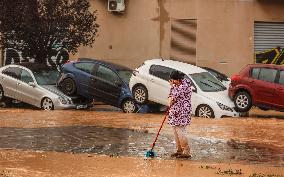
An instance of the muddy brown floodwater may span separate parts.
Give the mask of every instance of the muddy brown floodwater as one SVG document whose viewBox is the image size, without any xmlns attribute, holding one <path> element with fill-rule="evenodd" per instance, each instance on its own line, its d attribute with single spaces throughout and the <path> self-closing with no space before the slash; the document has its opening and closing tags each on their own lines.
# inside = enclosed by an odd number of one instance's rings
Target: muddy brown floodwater
<svg viewBox="0 0 284 177">
<path fill-rule="evenodd" d="M 192 125 L 188 128 L 191 151 L 193 157 L 189 160 L 172 159 L 170 155 L 175 149 L 171 127 L 166 123 L 162 130 L 155 148 L 157 155 L 155 159 L 145 159 L 145 152 L 149 149 L 163 118 L 164 114 L 124 114 L 110 107 L 99 106 L 89 111 L 83 110 L 44 111 L 28 109 L 0 108 L 0 171 L 0 176 L 111 176 L 210 176 L 233 175 L 259 177 L 263 176 L 284 177 L 284 113 L 270 112 L 261 112 L 257 110 L 253 110 L 248 118 L 229 118 L 215 119 L 193 118 Z"/>
</svg>

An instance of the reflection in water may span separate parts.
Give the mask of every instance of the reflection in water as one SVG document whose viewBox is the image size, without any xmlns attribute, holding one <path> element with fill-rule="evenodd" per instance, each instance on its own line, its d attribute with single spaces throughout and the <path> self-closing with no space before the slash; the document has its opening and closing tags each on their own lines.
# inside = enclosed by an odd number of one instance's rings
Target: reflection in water
<svg viewBox="0 0 284 177">
<path fill-rule="evenodd" d="M 136 131 L 131 129 L 121 128 L 111 128 L 95 126 L 70 126 L 68 127 L 57 127 L 35 128 L 0 128 L 0 149 L 15 149 L 49 151 L 77 153 L 88 153 L 112 155 L 137 156 L 144 157 L 144 153 L 148 150 L 156 134 Z M 232 140 L 227 141 L 222 139 L 198 137 L 191 135 L 190 138 L 190 145 L 192 150 L 193 160 L 199 160 L 204 162 L 208 161 L 221 162 L 237 162 L 242 161 L 250 163 L 263 163 L 275 165 L 284 165 L 284 152 L 272 146 L 263 146 L 265 145 L 249 142 L 243 142 Z M 170 154 L 175 148 L 173 138 L 169 136 L 160 135 L 155 148 L 159 158 L 170 158 Z M 178 162 L 176 170 L 177 175 L 179 173 L 178 168 L 183 163 Z"/>
</svg>

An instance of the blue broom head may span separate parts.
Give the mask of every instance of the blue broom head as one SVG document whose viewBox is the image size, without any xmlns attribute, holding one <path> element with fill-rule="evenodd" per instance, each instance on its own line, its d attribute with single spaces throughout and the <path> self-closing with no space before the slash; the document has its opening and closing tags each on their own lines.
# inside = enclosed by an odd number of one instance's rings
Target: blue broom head
<svg viewBox="0 0 284 177">
<path fill-rule="evenodd" d="M 145 155 L 148 159 L 150 157 L 151 158 L 156 157 L 156 153 L 152 150 L 150 150 L 146 152 Z"/>
</svg>

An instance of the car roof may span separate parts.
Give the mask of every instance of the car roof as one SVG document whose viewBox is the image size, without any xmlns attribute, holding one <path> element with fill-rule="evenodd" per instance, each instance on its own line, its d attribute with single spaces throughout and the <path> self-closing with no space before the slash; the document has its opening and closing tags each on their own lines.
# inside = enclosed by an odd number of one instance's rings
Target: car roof
<svg viewBox="0 0 284 177">
<path fill-rule="evenodd" d="M 78 61 L 81 62 L 79 61 L 93 62 L 103 65 L 107 66 L 115 70 L 127 70 L 131 71 L 133 70 L 125 66 L 117 64 L 110 62 L 105 61 L 91 58 L 79 58 Z"/>
<path fill-rule="evenodd" d="M 216 70 L 212 68 L 208 67 L 202 67 L 204 66 L 200 67 L 210 72 L 214 72 L 224 77 L 228 78 L 228 76 L 227 75 Z"/>
<path fill-rule="evenodd" d="M 257 63 L 255 64 L 249 64 L 246 66 L 253 67 L 264 67 L 278 69 L 284 69 L 284 67 L 281 65 L 271 64 L 267 64 Z"/>
<path fill-rule="evenodd" d="M 173 60 L 155 59 L 151 59 L 146 61 L 145 60 L 145 64 L 153 65 L 154 64 L 169 67 L 180 71 L 186 74 L 191 74 L 205 72 L 209 72 L 197 66 L 192 65 L 187 63 L 182 62 Z"/>
<path fill-rule="evenodd" d="M 39 63 L 25 62 L 21 62 L 23 63 L 18 63 L 10 64 L 16 66 L 21 66 L 26 68 L 32 71 L 36 71 L 50 69 L 48 70 L 52 69 L 56 70 L 56 68 L 52 68 L 52 67 L 45 64 Z"/>
</svg>

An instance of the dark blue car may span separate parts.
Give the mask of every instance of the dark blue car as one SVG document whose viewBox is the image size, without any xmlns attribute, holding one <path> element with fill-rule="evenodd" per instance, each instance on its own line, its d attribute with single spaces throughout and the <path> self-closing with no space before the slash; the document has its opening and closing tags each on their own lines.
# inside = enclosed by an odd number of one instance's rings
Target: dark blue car
<svg viewBox="0 0 284 177">
<path fill-rule="evenodd" d="M 70 96 L 80 96 L 86 99 L 90 100 L 94 99 L 105 103 L 113 106 L 121 108 L 125 112 L 130 113 L 137 112 L 138 106 L 133 99 L 131 92 L 128 85 L 130 78 L 132 74 L 132 70 L 124 66 L 118 65 L 116 64 L 98 60 L 85 58 L 83 58 L 76 61 L 67 63 L 62 66 L 61 71 L 61 75 L 58 81 L 58 87 L 66 94 Z"/>
</svg>

